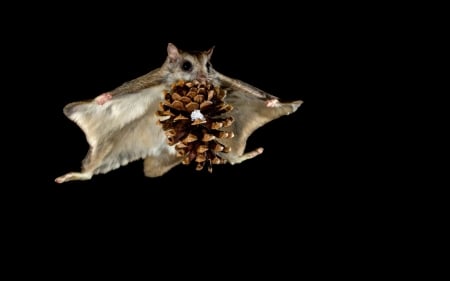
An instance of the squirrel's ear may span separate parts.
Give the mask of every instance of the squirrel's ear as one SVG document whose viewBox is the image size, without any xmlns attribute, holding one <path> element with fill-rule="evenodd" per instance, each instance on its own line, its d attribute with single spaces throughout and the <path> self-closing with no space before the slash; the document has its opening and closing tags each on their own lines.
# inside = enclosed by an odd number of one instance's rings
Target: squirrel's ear
<svg viewBox="0 0 450 281">
<path fill-rule="evenodd" d="M 177 60 L 179 58 L 180 54 L 178 49 L 174 44 L 170 43 L 168 43 L 167 50 L 168 56 L 171 62 L 173 62 Z"/>
<path fill-rule="evenodd" d="M 208 60 L 211 59 L 212 54 L 214 50 L 215 46 L 212 46 L 211 48 L 206 51 L 207 57 L 208 55 Z"/>
</svg>

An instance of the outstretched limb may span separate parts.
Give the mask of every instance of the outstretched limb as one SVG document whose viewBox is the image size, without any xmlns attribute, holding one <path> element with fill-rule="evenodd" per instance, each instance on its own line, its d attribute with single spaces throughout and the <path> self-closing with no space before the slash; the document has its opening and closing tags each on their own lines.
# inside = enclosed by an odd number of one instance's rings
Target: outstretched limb
<svg viewBox="0 0 450 281">
<path fill-rule="evenodd" d="M 92 173 L 88 172 L 71 172 L 69 173 L 68 173 L 55 179 L 56 184 L 57 183 L 61 183 L 76 180 L 90 180 L 92 177 Z"/>
<path fill-rule="evenodd" d="M 119 167 L 119 165 L 111 163 L 111 161 L 105 161 L 105 157 L 109 154 L 113 147 L 113 145 L 103 144 L 95 149 L 90 149 L 86 157 L 84 158 L 81 172 L 70 172 L 55 179 L 55 183 L 60 183 L 77 180 L 90 180 L 94 174 L 98 174 L 100 172 L 104 173 L 115 168 Z"/>
<path fill-rule="evenodd" d="M 261 147 L 256 149 L 238 156 L 231 157 L 229 158 L 225 157 L 232 165 L 242 163 L 242 162 L 253 158 L 263 153 L 264 149 Z"/>
</svg>

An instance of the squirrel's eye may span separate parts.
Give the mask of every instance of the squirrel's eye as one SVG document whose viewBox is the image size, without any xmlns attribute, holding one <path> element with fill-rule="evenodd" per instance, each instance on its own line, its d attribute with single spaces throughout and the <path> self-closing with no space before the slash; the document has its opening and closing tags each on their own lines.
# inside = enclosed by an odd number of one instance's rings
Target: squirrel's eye
<svg viewBox="0 0 450 281">
<path fill-rule="evenodd" d="M 192 68 L 192 63 L 188 61 L 184 61 L 182 65 L 182 69 L 185 71 L 190 71 Z"/>
<path fill-rule="evenodd" d="M 207 62 L 206 66 L 207 68 L 208 73 L 210 70 L 211 65 L 210 62 Z"/>
</svg>

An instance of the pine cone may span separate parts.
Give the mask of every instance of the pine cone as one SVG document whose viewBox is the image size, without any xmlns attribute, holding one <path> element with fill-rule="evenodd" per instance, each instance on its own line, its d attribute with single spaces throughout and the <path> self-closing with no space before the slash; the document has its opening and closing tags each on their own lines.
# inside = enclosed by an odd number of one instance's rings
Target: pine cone
<svg viewBox="0 0 450 281">
<path fill-rule="evenodd" d="M 183 158 L 182 163 L 188 166 L 192 161 L 196 162 L 196 170 L 203 170 L 206 163 L 209 172 L 212 173 L 212 164 L 223 164 L 227 161 L 220 157 L 217 152 L 227 153 L 232 149 L 220 143 L 218 139 L 229 138 L 235 136 L 232 132 L 220 130 L 230 126 L 234 121 L 232 117 L 222 118 L 221 115 L 232 110 L 232 106 L 223 102 L 227 92 L 219 87 L 214 87 L 212 84 L 195 80 L 186 82 L 181 80 L 172 85 L 170 91 L 164 91 L 165 101 L 160 103 L 160 108 L 157 113 L 161 116 L 166 118 L 159 121 L 167 137 L 169 145 L 174 145 L 178 156 Z"/>
</svg>

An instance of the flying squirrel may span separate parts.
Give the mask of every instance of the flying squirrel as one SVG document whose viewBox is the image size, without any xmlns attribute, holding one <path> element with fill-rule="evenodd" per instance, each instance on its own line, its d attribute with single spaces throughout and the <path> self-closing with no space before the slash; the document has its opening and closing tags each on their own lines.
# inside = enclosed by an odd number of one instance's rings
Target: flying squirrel
<svg viewBox="0 0 450 281">
<path fill-rule="evenodd" d="M 160 177 L 179 164 L 197 163 L 197 170 L 201 170 L 206 164 L 211 173 L 213 164 L 237 164 L 261 154 L 263 147 L 250 151 L 245 151 L 248 137 L 258 128 L 273 120 L 296 111 L 304 101 L 281 102 L 278 98 L 242 81 L 224 75 L 215 70 L 210 62 L 214 47 L 204 51 L 185 51 L 168 42 L 167 56 L 162 66 L 144 75 L 123 84 L 90 100 L 73 102 L 66 105 L 63 110 L 64 114 L 81 128 L 90 147 L 88 152 L 82 163 L 81 171 L 68 173 L 56 178 L 54 182 L 61 183 L 76 180 L 90 180 L 93 175 L 106 173 L 137 160 L 144 159 L 144 174 L 148 177 Z"/>
</svg>

